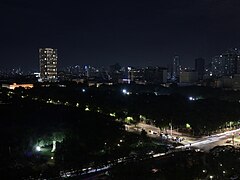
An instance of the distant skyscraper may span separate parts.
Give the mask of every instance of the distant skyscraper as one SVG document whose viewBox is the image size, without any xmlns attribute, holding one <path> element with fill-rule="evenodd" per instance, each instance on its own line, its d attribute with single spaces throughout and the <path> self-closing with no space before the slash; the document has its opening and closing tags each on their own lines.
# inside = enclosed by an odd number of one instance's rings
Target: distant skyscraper
<svg viewBox="0 0 240 180">
<path fill-rule="evenodd" d="M 213 75 L 218 77 L 225 76 L 230 76 L 235 74 L 239 74 L 240 72 L 240 51 L 236 48 L 232 49 L 231 49 L 220 55 L 214 57 L 212 60 L 211 64 L 212 70 L 211 70 Z"/>
<path fill-rule="evenodd" d="M 185 70 L 181 72 L 180 75 L 180 83 L 195 83 L 198 79 L 198 73 L 196 71 L 192 70 Z"/>
<path fill-rule="evenodd" d="M 147 82 L 145 83 L 153 84 L 166 83 L 167 81 L 167 68 L 157 67 L 147 67 L 146 69 L 145 67 L 144 76 L 144 80 Z"/>
<path fill-rule="evenodd" d="M 40 70 L 40 78 L 44 81 L 48 81 L 53 82 L 57 80 L 57 57 L 58 59 L 57 53 L 57 49 L 47 48 L 40 48 L 39 51 Z"/>
<path fill-rule="evenodd" d="M 205 69 L 205 60 L 202 58 L 199 58 L 195 59 L 195 70 L 198 74 L 198 79 L 202 80 L 204 75 Z"/>
<path fill-rule="evenodd" d="M 180 60 L 179 56 L 177 55 L 175 55 L 173 60 L 172 69 L 172 80 L 174 80 L 174 81 L 179 79 L 181 69 Z"/>
</svg>

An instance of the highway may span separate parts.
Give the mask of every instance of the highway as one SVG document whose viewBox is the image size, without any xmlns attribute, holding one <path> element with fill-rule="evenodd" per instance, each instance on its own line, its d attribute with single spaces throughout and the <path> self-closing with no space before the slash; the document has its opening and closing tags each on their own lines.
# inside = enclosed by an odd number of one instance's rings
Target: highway
<svg viewBox="0 0 240 180">
<path fill-rule="evenodd" d="M 190 136 L 185 135 L 175 131 L 174 129 L 172 132 L 172 136 L 170 136 L 174 138 L 179 137 L 184 138 L 183 142 L 182 140 L 181 142 L 182 146 L 179 146 L 175 148 L 177 149 L 183 148 L 181 149 L 183 149 L 191 147 L 198 148 L 205 151 L 209 151 L 211 149 L 216 146 L 223 145 L 232 145 L 232 143 L 226 143 L 227 140 L 232 140 L 232 136 L 234 135 L 235 139 L 240 137 L 239 136 L 240 132 L 240 127 L 239 129 L 231 130 L 224 132 L 216 134 L 209 136 L 204 136 L 200 138 L 188 137 Z M 147 132 L 149 137 L 160 138 L 160 132 L 159 128 L 155 127 L 155 126 L 142 123 L 140 123 L 135 126 L 129 126 L 128 129 L 129 131 L 134 132 L 132 131 L 139 132 L 143 129 Z M 170 134 L 169 130 L 166 130 L 167 133 Z M 156 134 L 151 133 L 153 132 L 156 132 Z M 171 141 L 171 137 L 169 140 Z M 240 139 L 239 139 L 239 143 L 240 143 Z"/>
<path fill-rule="evenodd" d="M 201 139 L 194 141 L 192 141 L 190 145 L 190 143 L 184 144 L 183 146 L 179 146 L 176 148 L 186 148 L 192 146 L 190 147 L 195 147 L 201 149 L 205 151 L 208 151 L 214 147 L 220 145 L 225 145 L 227 139 L 232 138 L 233 134 L 235 136 L 240 136 L 238 135 L 240 132 L 240 128 L 238 129 L 232 130 L 217 134 L 201 138 Z"/>
</svg>

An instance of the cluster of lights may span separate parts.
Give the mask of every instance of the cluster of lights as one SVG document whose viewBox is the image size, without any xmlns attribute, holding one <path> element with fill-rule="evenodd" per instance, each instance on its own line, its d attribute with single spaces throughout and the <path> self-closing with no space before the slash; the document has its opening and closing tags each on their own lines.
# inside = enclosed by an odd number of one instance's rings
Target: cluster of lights
<svg viewBox="0 0 240 180">
<path fill-rule="evenodd" d="M 39 152 L 41 151 L 41 147 L 40 146 L 36 146 L 36 151 Z"/>
<path fill-rule="evenodd" d="M 194 101 L 197 100 L 193 97 L 189 97 L 189 98 L 190 101 Z"/>
<path fill-rule="evenodd" d="M 124 95 L 129 95 L 130 93 L 125 89 L 123 89 L 122 92 Z"/>
<path fill-rule="evenodd" d="M 86 105 L 85 111 L 90 111 L 89 107 L 87 106 Z"/>
<path fill-rule="evenodd" d="M 122 146 L 119 144 L 123 142 L 123 140 L 121 138 L 119 142 L 121 142 L 117 144 L 118 147 Z"/>
</svg>

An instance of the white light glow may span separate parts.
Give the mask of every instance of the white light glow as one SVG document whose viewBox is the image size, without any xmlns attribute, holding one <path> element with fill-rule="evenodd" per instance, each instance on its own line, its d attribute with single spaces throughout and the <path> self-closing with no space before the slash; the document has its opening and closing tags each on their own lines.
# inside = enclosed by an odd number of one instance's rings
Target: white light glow
<svg viewBox="0 0 240 180">
<path fill-rule="evenodd" d="M 36 151 L 40 152 L 41 151 L 41 147 L 39 146 L 37 146 L 36 149 Z"/>
<path fill-rule="evenodd" d="M 123 94 L 127 94 L 127 90 L 125 89 L 122 90 Z"/>
</svg>

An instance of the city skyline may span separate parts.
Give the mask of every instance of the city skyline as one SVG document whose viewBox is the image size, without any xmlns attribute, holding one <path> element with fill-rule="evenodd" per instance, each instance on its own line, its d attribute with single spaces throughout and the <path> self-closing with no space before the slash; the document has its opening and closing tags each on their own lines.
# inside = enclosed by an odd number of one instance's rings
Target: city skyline
<svg viewBox="0 0 240 180">
<path fill-rule="evenodd" d="M 82 2 L 72 1 L 68 4 L 63 1 L 42 1 L 39 3 L 26 0 L 18 1 L 12 0 L 10 1 L 1 1 L 0 5 L 3 22 L 2 27 L 0 31 L 3 36 L 1 46 L 2 52 L 0 56 L 2 64 L 0 68 L 7 67 L 7 68 L 20 67 L 24 64 L 24 69 L 33 69 L 38 67 L 37 61 L 38 57 L 37 53 L 37 49 L 41 47 L 51 47 L 59 49 L 59 62 L 60 66 L 66 66 L 74 64 L 90 64 L 94 66 L 104 66 L 118 62 L 123 65 L 141 66 L 154 65 L 166 65 L 171 62 L 174 55 L 177 54 L 181 57 L 181 62 L 185 65 L 194 66 L 194 59 L 200 57 L 209 60 L 214 56 L 227 49 L 234 47 L 239 47 L 239 34 L 240 26 L 238 22 L 240 15 L 237 13 L 240 6 L 240 2 L 234 0 L 226 1 L 208 1 L 204 0 L 200 2 L 192 0 L 179 2 L 175 0 L 167 1 L 135 1 L 127 2 L 122 1 L 110 2 Z"/>
<path fill-rule="evenodd" d="M 116 0 L 112 1 L 48 0 L 37 1 L 29 0 L 0 0 L 0 18 L 1 22 L 0 35 L 0 86 L 1 142 L 0 155 L 1 159 L 0 172 L 1 179 L 130 179 L 160 179 L 173 180 L 208 179 L 212 180 L 223 179 L 240 179 L 240 17 L 240 0 Z"/>
</svg>

